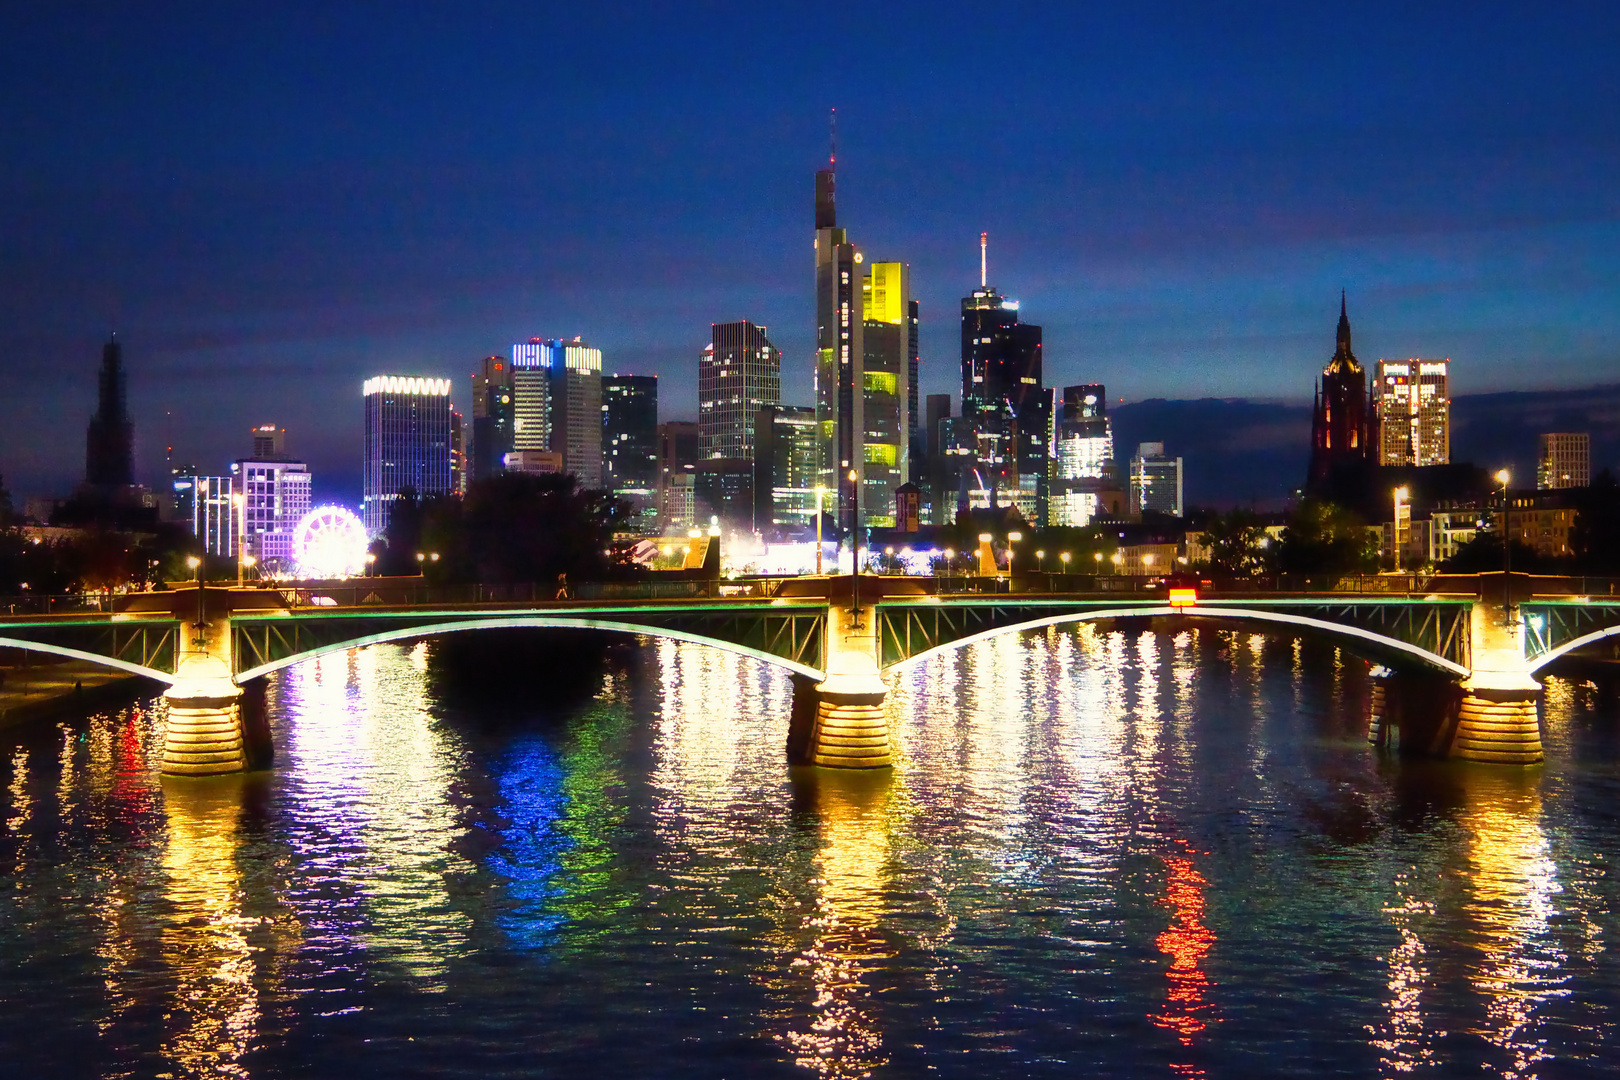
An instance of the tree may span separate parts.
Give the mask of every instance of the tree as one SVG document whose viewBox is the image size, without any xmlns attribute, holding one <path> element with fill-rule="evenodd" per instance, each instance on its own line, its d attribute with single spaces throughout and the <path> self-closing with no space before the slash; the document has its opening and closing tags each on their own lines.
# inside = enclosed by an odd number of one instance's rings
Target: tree
<svg viewBox="0 0 1620 1080">
<path fill-rule="evenodd" d="M 1337 505 L 1308 497 L 1296 509 L 1282 535 L 1277 557 L 1278 566 L 1283 572 L 1337 574 L 1365 573 L 1377 570 L 1379 541 L 1356 514 Z"/>
<path fill-rule="evenodd" d="M 1209 549 L 1209 569 L 1216 573 L 1229 576 L 1251 576 L 1264 570 L 1267 535 L 1256 515 L 1243 509 L 1236 509 L 1225 515 L 1213 514 L 1199 540 L 1200 544 Z"/>
<path fill-rule="evenodd" d="M 1604 469 L 1585 490 L 1575 495 L 1576 517 L 1569 539 L 1576 565 L 1585 573 L 1620 573 L 1620 485 L 1610 470 Z"/>
</svg>

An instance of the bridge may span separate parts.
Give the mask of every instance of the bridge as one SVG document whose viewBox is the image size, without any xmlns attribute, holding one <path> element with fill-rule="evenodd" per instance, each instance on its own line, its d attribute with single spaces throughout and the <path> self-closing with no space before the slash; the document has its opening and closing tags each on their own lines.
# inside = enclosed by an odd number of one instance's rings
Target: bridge
<svg viewBox="0 0 1620 1080">
<path fill-rule="evenodd" d="M 247 766 L 241 706 L 242 686 L 315 656 L 378 643 L 497 628 L 576 628 L 669 638 L 720 648 L 784 668 L 793 676 L 795 689 L 788 755 L 797 762 L 829 767 L 874 768 L 891 763 L 883 675 L 986 638 L 1059 625 L 1145 620 L 1158 625 L 1201 624 L 1331 640 L 1375 665 L 1370 737 L 1376 743 L 1426 753 L 1522 765 L 1541 760 L 1536 673 L 1559 657 L 1620 632 L 1620 596 L 1536 595 L 1528 578 L 1514 581 L 1515 607 L 1504 610 L 1501 575 L 1425 581 L 1425 593 L 1263 593 L 1171 597 L 1163 591 L 1055 591 L 1053 579 L 1032 577 L 1019 592 L 947 594 L 931 579 L 862 576 L 858 607 L 848 577 L 586 586 L 576 599 L 548 599 L 531 586 L 444 588 L 362 581 L 299 589 L 188 587 L 122 597 L 109 611 L 0 617 L 0 645 L 96 662 L 169 685 L 164 770 L 185 776 L 239 771 Z"/>
</svg>

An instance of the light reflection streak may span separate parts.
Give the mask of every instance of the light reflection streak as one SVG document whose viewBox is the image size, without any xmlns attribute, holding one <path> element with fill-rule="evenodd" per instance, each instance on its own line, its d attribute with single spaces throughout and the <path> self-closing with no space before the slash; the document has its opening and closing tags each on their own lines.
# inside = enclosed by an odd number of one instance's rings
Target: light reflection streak
<svg viewBox="0 0 1620 1080">
<path fill-rule="evenodd" d="M 1470 981 L 1486 1003 L 1486 1023 L 1476 1034 L 1507 1053 L 1508 1061 L 1499 1073 L 1506 1077 L 1535 1077 L 1539 1064 L 1550 1059 L 1535 1011 L 1547 999 L 1566 995 L 1565 952 L 1551 932 L 1550 923 L 1556 911 L 1553 899 L 1561 890 L 1547 838 L 1540 826 L 1541 800 L 1536 778 L 1509 776 L 1493 770 L 1471 768 L 1466 775 L 1467 803 L 1460 817 L 1468 838 L 1471 900 L 1464 909 L 1473 923 L 1475 943 L 1480 955 Z"/>
<path fill-rule="evenodd" d="M 227 776 L 200 781 L 181 779 L 165 783 L 164 803 L 168 829 L 162 867 L 166 880 L 164 892 L 171 913 L 160 935 L 161 957 L 177 978 L 162 1054 L 177 1065 L 182 1075 L 197 1077 L 247 1077 L 242 1059 L 255 1042 L 260 1014 L 259 994 L 254 981 L 254 955 L 246 934 L 257 921 L 244 916 L 240 871 L 237 864 L 238 824 L 245 784 L 256 782 L 253 777 Z"/>
<path fill-rule="evenodd" d="M 1412 1072 L 1438 1063 L 1437 1043 L 1446 1037 L 1446 1031 L 1433 1030 L 1425 1015 L 1423 997 L 1431 982 L 1427 948 L 1420 934 L 1432 921 L 1436 908 L 1433 902 L 1415 897 L 1412 873 L 1404 872 L 1396 875 L 1394 886 L 1398 901 L 1383 908 L 1400 936 L 1400 943 L 1391 949 L 1386 958 L 1388 973 L 1386 984 L 1390 997 L 1383 1002 L 1388 1015 L 1382 1025 L 1367 1025 L 1371 1044 L 1381 1051 L 1380 1062 L 1383 1074 Z"/>
<path fill-rule="evenodd" d="M 808 975 L 814 997 L 806 1021 L 778 1036 L 796 1064 L 823 1077 L 845 1078 L 868 1077 L 889 1062 L 868 978 L 896 956 L 897 950 L 886 941 L 879 925 L 886 913 L 885 888 L 888 874 L 890 777 L 882 775 L 807 770 L 801 779 L 804 801 L 816 809 L 822 844 L 816 860 L 814 911 L 807 923 L 815 937 L 790 965 Z"/>
<path fill-rule="evenodd" d="M 1166 1009 L 1148 1017 L 1155 1025 L 1174 1032 L 1182 1049 L 1191 1049 L 1208 1026 L 1211 1003 L 1205 1000 L 1211 983 L 1201 964 L 1215 943 L 1216 935 L 1204 922 L 1206 881 L 1192 859 L 1196 853 L 1186 841 L 1177 840 L 1178 852 L 1161 856 L 1167 870 L 1164 903 L 1172 909 L 1172 923 L 1156 938 L 1156 946 L 1172 960 L 1167 973 Z M 1204 1071 L 1189 1061 L 1171 1062 L 1171 1067 L 1178 1075 L 1203 1077 Z"/>
</svg>

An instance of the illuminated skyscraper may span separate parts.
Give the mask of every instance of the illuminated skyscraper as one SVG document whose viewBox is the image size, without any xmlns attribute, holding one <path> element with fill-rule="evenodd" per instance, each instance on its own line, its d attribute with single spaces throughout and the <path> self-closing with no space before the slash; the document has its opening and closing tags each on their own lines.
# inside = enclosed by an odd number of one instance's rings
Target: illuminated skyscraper
<svg viewBox="0 0 1620 1080">
<path fill-rule="evenodd" d="M 1183 515 L 1183 459 L 1166 457 L 1163 443 L 1139 443 L 1138 451 L 1130 464 L 1130 509 L 1135 516 L 1145 512 L 1156 512 L 1179 517 Z"/>
<path fill-rule="evenodd" d="M 451 490 L 450 382 L 444 379 L 380 375 L 365 381 L 363 388 L 365 407 L 365 449 L 362 516 L 368 535 L 375 537 L 386 531 L 392 503 L 407 488 L 421 496 L 443 494 Z"/>
<path fill-rule="evenodd" d="M 1066 387 L 1063 391 L 1061 418 L 1056 426 L 1056 476 L 1050 502 L 1050 524 L 1084 528 L 1099 511 L 1102 491 L 1116 484 L 1111 421 L 1106 412 L 1106 388 L 1098 383 Z"/>
<path fill-rule="evenodd" d="M 756 417 L 754 492 L 754 529 L 761 532 L 771 529 L 801 529 L 814 526 L 816 487 L 820 482 L 819 451 L 816 438 L 815 411 L 810 407 L 771 405 L 760 409 Z"/>
<path fill-rule="evenodd" d="M 822 485 L 836 494 L 836 520 L 853 527 L 854 486 L 847 477 L 853 468 L 858 479 L 865 466 L 859 447 L 864 426 L 864 355 L 862 276 L 864 257 L 836 222 L 834 162 L 827 168 L 816 173 L 815 240 L 817 317 L 816 358 L 816 420 L 820 445 Z"/>
<path fill-rule="evenodd" d="M 612 375 L 602 377 L 603 485 L 633 506 L 634 518 L 631 531 L 646 534 L 656 530 L 658 477 L 657 448 L 658 381 L 656 376 Z"/>
<path fill-rule="evenodd" d="M 909 456 L 914 424 L 910 411 L 916 401 L 910 378 L 915 367 L 916 307 L 909 295 L 909 268 L 901 262 L 874 262 L 867 264 L 862 289 L 861 435 L 860 468 L 862 518 L 868 525 L 894 526 L 894 491 L 909 480 Z"/>
<path fill-rule="evenodd" d="M 766 328 L 745 321 L 711 325 L 711 342 L 700 354 L 698 368 L 700 455 L 704 458 L 729 458 L 752 462 L 754 455 L 754 421 L 759 408 L 780 402 L 780 353 L 766 337 Z"/>
<path fill-rule="evenodd" d="M 105 494 L 110 494 L 133 485 L 133 428 L 127 409 L 126 375 L 122 365 L 121 347 L 114 334 L 104 347 L 99 376 L 98 408 L 87 428 L 85 484 Z"/>
<path fill-rule="evenodd" d="M 1591 473 L 1590 435 L 1586 433 L 1547 433 L 1539 436 L 1537 489 L 1581 488 L 1589 486 Z"/>
<path fill-rule="evenodd" d="M 1336 335 L 1336 350 L 1324 371 L 1313 409 L 1312 449 L 1307 486 L 1312 493 L 1328 489 L 1335 473 L 1365 465 L 1372 455 L 1369 437 L 1368 399 L 1364 371 L 1351 351 L 1351 333 L 1345 297 L 1341 294 L 1341 312 Z"/>
<path fill-rule="evenodd" d="M 253 453 L 252 458 L 236 460 L 231 467 L 234 492 L 242 497 L 240 526 L 248 553 L 267 573 L 289 568 L 293 558 L 293 532 L 298 522 L 311 508 L 311 476 L 306 463 L 291 458 L 286 452 L 284 430 L 271 423 L 252 429 Z"/>
<path fill-rule="evenodd" d="M 566 471 L 575 475 L 581 485 L 589 489 L 602 487 L 602 353 L 577 337 L 569 341 L 537 338 L 513 346 L 511 359 L 514 406 L 513 445 L 515 450 L 549 450 L 563 454 Z"/>
<path fill-rule="evenodd" d="M 506 454 L 513 452 L 513 391 L 510 365 L 506 358 L 491 355 L 482 361 L 480 370 L 472 374 L 471 438 L 469 480 L 482 480 L 502 470 Z"/>
<path fill-rule="evenodd" d="M 1423 360 L 1414 358 L 1406 361 L 1379 361 L 1373 390 L 1374 428 L 1378 435 L 1379 464 L 1387 466 L 1449 464 L 1449 405 L 1448 380 L 1449 360 Z"/>
<path fill-rule="evenodd" d="M 983 441 L 996 442 L 1002 447 L 999 461 L 980 460 L 976 467 L 994 505 L 1018 504 L 1031 523 L 1045 522 L 1047 515 L 1051 414 L 1051 396 L 1043 386 L 1042 327 L 1019 322 L 1019 304 L 986 284 L 985 237 L 981 236 L 981 286 L 962 300 L 962 417 Z"/>
<path fill-rule="evenodd" d="M 465 495 L 468 476 L 468 461 L 466 452 L 465 427 L 462 414 L 452 406 L 450 415 L 451 423 L 451 490 L 458 495 Z"/>
</svg>

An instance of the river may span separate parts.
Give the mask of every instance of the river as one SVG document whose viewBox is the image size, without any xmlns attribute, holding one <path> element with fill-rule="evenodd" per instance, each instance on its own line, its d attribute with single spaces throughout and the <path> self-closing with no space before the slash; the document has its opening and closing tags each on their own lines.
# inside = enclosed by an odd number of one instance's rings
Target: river
<svg viewBox="0 0 1620 1080">
<path fill-rule="evenodd" d="M 0 1048 L 8 1077 L 960 1076 L 1600 1076 L 1620 1062 L 1620 886 L 1608 868 L 1620 852 L 1620 712 L 1584 685 L 1548 680 L 1544 766 L 1528 770 L 1390 757 L 1365 743 L 1366 665 L 1328 646 L 1228 632 L 1141 633 L 1079 627 L 990 639 L 900 675 L 889 694 L 897 765 L 881 776 L 788 769 L 784 753 L 791 686 L 785 673 L 719 650 L 660 640 L 621 645 L 586 691 L 557 702 L 540 685 L 488 701 L 447 692 L 432 643 L 378 646 L 314 660 L 272 676 L 266 699 L 277 759 L 269 772 L 206 781 L 161 779 L 161 701 L 2 736 L 0 774 Z"/>
</svg>

